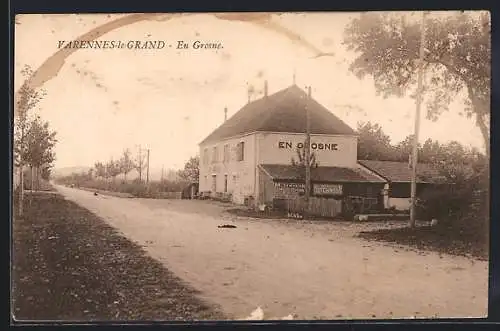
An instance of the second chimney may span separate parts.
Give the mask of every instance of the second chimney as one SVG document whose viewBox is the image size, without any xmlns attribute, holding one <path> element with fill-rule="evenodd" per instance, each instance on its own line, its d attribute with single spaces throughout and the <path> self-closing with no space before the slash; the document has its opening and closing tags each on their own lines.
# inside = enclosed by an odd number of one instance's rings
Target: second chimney
<svg viewBox="0 0 500 331">
<path fill-rule="evenodd" d="M 308 89 L 308 98 L 311 98 L 311 86 L 309 86 Z"/>
<path fill-rule="evenodd" d="M 227 114 L 228 110 L 226 106 L 224 109 L 224 121 L 228 120 L 227 119 Z"/>
<path fill-rule="evenodd" d="M 267 97 L 268 95 L 268 83 L 266 79 L 264 82 L 264 96 Z"/>
</svg>

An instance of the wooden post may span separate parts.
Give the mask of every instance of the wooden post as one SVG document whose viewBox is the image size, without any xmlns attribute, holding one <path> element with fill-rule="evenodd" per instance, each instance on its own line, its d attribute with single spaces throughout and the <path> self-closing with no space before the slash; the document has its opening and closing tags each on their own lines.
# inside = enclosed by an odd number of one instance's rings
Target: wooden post
<svg viewBox="0 0 500 331">
<path fill-rule="evenodd" d="M 422 14 L 421 35 L 419 61 L 417 84 L 418 84 L 416 107 L 415 122 L 413 140 L 413 146 L 411 162 L 412 169 L 411 170 L 411 197 L 410 220 L 410 227 L 415 227 L 416 221 L 416 190 L 417 182 L 416 184 L 417 170 L 418 144 L 418 138 L 420 126 L 420 116 L 422 100 L 423 86 L 424 53 L 425 47 L 425 18 L 426 14 L 425 10 Z"/>
<path fill-rule="evenodd" d="M 147 149 L 147 168 L 146 179 L 146 183 L 149 184 L 149 180 L 150 164 L 150 149 Z"/>
<path fill-rule="evenodd" d="M 311 177 L 310 170 L 311 172 L 310 157 L 310 117 L 309 104 L 311 96 L 311 86 L 308 87 L 307 97 L 305 101 L 306 119 L 306 130 L 305 153 L 305 168 L 306 172 L 305 181 L 305 205 L 306 203 L 305 210 L 305 217 L 309 215 L 309 206 L 311 183 Z"/>
</svg>

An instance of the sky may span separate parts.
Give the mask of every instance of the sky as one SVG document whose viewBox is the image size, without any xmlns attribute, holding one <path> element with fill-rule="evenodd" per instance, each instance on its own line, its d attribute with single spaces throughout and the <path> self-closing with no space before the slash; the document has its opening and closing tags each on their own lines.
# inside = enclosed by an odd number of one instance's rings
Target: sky
<svg viewBox="0 0 500 331">
<path fill-rule="evenodd" d="M 312 97 L 354 128 L 359 120 L 379 123 L 395 144 L 413 132 L 415 103 L 410 97 L 385 99 L 377 96 L 371 79 L 360 80 L 348 72 L 349 61 L 354 58 L 341 43 L 344 28 L 358 13 L 298 13 L 293 14 L 273 14 L 272 22 L 300 35 L 305 42 L 300 42 L 274 29 L 252 23 L 233 20 L 222 20 L 210 14 L 178 15 L 169 20 L 147 20 L 124 26 L 108 33 L 97 39 L 101 41 L 135 41 L 160 40 L 171 46 L 160 49 L 81 49 L 69 55 L 57 76 L 42 85 L 46 95 L 39 105 L 38 113 L 57 133 L 58 140 L 55 167 L 92 166 L 95 162 L 118 158 L 126 147 L 136 154 L 139 148 L 150 149 L 151 168 L 181 168 L 188 159 L 198 153 L 198 143 L 223 122 L 225 106 L 230 117 L 247 103 L 249 84 L 262 91 L 266 79 L 270 94 L 292 85 L 295 73 L 295 82 L 300 87 L 312 86 Z M 28 65 L 35 69 L 56 52 L 60 43 L 73 40 L 95 27 L 125 15 L 91 14 L 41 15 L 19 15 L 15 27 L 15 85 L 16 91 L 22 83 L 20 72 L 23 66 Z M 420 141 L 431 138 L 444 143 L 455 139 L 468 146 L 483 148 L 481 134 L 473 121 L 457 115 L 464 104 L 457 99 L 436 123 L 426 120 L 422 111 Z M 192 43 L 197 41 L 222 44 L 222 49 L 192 49 Z M 335 54 L 316 58 L 313 49 Z M 191 46 L 187 49 L 175 49 L 181 39 Z"/>
</svg>

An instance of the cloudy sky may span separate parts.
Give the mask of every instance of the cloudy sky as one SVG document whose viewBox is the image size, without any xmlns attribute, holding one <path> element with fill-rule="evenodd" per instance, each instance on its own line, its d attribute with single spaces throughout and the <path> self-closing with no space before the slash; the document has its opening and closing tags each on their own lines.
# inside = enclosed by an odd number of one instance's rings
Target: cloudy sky
<svg viewBox="0 0 500 331">
<path fill-rule="evenodd" d="M 42 86 L 48 94 L 40 104 L 40 114 L 58 134 L 56 167 L 93 165 L 95 161 L 104 161 L 119 157 L 125 147 L 137 152 L 138 145 L 151 150 L 151 167 L 180 168 L 190 156 L 197 154 L 199 142 L 223 122 L 225 106 L 230 117 L 247 102 L 247 86 L 252 84 L 258 90 L 263 88 L 264 80 L 268 80 L 269 94 L 292 85 L 294 71 L 297 83 L 301 88 L 311 84 L 313 97 L 354 128 L 358 121 L 378 122 L 396 143 L 413 132 L 414 100 L 407 98 L 384 99 L 377 96 L 370 80 L 360 81 L 348 72 L 347 67 L 353 55 L 348 53 L 341 44 L 343 28 L 357 13 L 310 13 L 273 15 L 272 21 L 278 29 L 235 20 L 223 20 L 209 14 L 181 15 L 169 20 L 146 20 L 127 25 L 103 35 L 98 40 L 130 41 L 161 40 L 172 47 L 161 49 L 81 49 L 69 56 L 57 75 Z M 15 89 L 23 83 L 18 74 L 25 64 L 36 69 L 57 51 L 59 42 L 73 40 L 92 29 L 124 15 L 25 15 L 17 17 L 15 36 Z M 458 100 L 449 112 L 444 114 L 438 122 L 422 121 L 421 139 L 432 138 L 443 142 L 457 140 L 467 145 L 482 148 L 482 138 L 473 121 L 456 115 L 463 106 Z M 223 49 L 175 49 L 180 39 L 190 44 L 197 40 L 223 44 Z M 300 42 L 280 31 L 282 27 L 299 34 L 305 42 Z M 315 58 L 314 48 L 336 55 Z"/>
</svg>

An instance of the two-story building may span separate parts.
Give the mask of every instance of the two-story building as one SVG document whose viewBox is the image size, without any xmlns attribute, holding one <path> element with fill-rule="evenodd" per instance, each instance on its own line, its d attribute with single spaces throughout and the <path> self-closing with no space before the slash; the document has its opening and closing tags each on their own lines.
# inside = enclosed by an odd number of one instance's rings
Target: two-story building
<svg viewBox="0 0 500 331">
<path fill-rule="evenodd" d="M 200 176 L 199 191 L 214 195 L 228 194 L 235 203 L 242 204 L 250 200 L 259 203 L 270 203 L 285 196 L 289 198 L 304 193 L 305 185 L 302 168 L 296 165 L 304 148 L 306 127 L 306 108 L 309 112 L 310 124 L 310 149 L 316 163 L 311 170 L 311 194 L 321 196 L 371 196 L 379 198 L 386 182 L 382 177 L 357 163 L 357 136 L 355 131 L 295 84 L 270 96 L 266 94 L 262 98 L 248 103 L 214 131 L 200 143 Z"/>
</svg>

